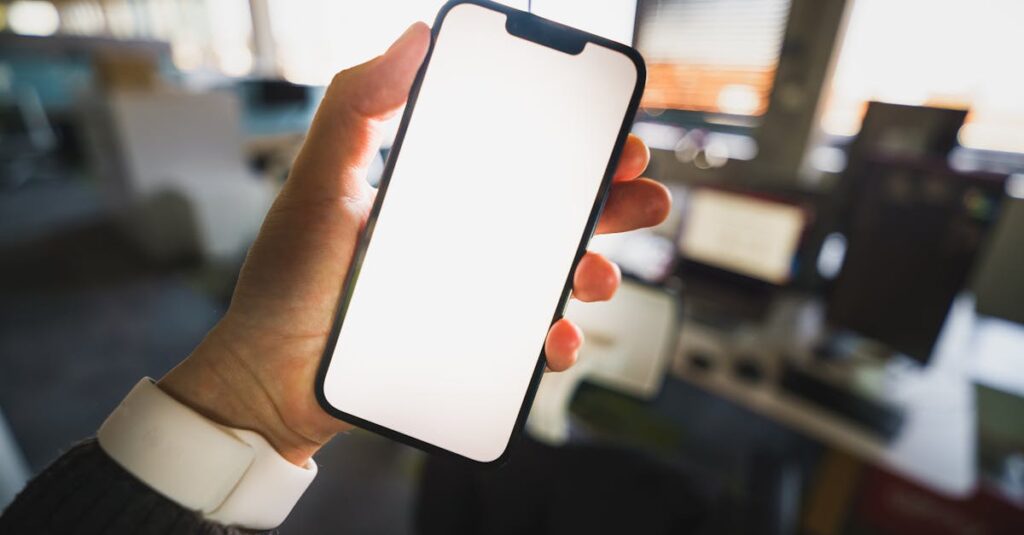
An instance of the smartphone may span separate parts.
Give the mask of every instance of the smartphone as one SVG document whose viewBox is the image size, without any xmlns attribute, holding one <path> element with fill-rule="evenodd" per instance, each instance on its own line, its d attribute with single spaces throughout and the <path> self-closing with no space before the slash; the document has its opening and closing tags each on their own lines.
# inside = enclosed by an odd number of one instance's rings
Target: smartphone
<svg viewBox="0 0 1024 535">
<path fill-rule="evenodd" d="M 570 293 L 573 272 L 594 230 L 644 86 L 646 67 L 633 48 L 485 0 L 446 3 L 433 23 L 431 47 L 415 81 L 368 220 L 340 298 L 334 328 L 321 363 L 315 391 L 323 409 L 339 419 L 432 452 L 442 452 L 478 463 L 503 462 L 511 440 L 520 432 L 545 365 L 543 350 L 547 330 L 560 316 Z"/>
</svg>

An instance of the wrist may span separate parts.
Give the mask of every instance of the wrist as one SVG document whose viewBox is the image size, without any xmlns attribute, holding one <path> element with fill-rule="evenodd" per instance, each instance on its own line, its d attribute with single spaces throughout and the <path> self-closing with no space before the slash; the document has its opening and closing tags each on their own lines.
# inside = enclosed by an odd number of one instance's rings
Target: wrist
<svg viewBox="0 0 1024 535">
<path fill-rule="evenodd" d="M 278 526 L 289 513 L 317 473 L 317 466 L 311 459 L 304 466 L 297 466 L 282 457 L 262 435 L 253 431 L 227 427 L 214 422 L 181 403 L 156 386 L 151 379 L 145 378 L 138 383 L 107 418 L 96 433 L 99 445 L 118 465 L 153 490 L 183 507 L 200 513 L 206 518 L 223 524 L 263 530 Z"/>
<path fill-rule="evenodd" d="M 279 400 L 274 397 L 261 379 L 239 352 L 240 348 L 232 345 L 218 324 L 191 355 L 156 383 L 160 388 L 176 400 L 215 422 L 229 427 L 254 431 L 264 437 L 281 456 L 296 465 L 303 466 L 333 434 L 309 433 L 296 428 L 286 412 L 281 410 Z"/>
</svg>

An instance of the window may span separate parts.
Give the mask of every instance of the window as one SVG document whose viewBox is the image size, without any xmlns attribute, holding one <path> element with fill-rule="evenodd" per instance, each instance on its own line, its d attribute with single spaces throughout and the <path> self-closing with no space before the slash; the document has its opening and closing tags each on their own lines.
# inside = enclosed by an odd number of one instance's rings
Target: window
<svg viewBox="0 0 1024 535">
<path fill-rule="evenodd" d="M 696 111 L 745 116 L 760 116 L 766 111 L 782 44 L 790 4 L 789 0 L 649 0 L 641 2 L 637 45 L 648 62 L 648 82 L 642 105 L 647 108 Z"/>
<path fill-rule="evenodd" d="M 269 0 L 271 24 L 274 41 L 277 67 L 287 79 L 294 82 L 318 85 L 326 84 L 337 71 L 363 62 L 380 53 L 409 25 L 418 20 L 431 23 L 445 0 L 376 0 L 372 2 L 342 2 L 335 0 Z M 598 3 L 591 0 L 532 0 L 532 10 L 536 14 L 626 42 L 631 41 L 636 0 L 603 0 Z M 501 3 L 525 10 L 531 3 L 526 0 L 503 0 Z"/>
<path fill-rule="evenodd" d="M 276 56 L 277 67 L 283 76 L 292 82 L 319 85 L 327 84 L 334 74 L 341 69 L 353 66 L 370 59 L 384 51 L 409 25 L 418 20 L 431 21 L 446 0 L 383 0 L 352 2 L 329 0 L 269 0 L 269 9 Z"/>
<path fill-rule="evenodd" d="M 1017 0 L 855 0 L 831 85 L 826 97 L 822 126 L 826 133 L 838 136 L 852 136 L 858 132 L 867 101 L 876 100 L 904 104 L 970 108 L 966 124 L 959 134 L 961 144 L 969 148 L 1024 153 L 1024 99 L 1020 96 L 1024 83 L 1024 69 L 1020 69 L 1021 29 L 1024 24 L 1024 3 Z"/>
<path fill-rule="evenodd" d="M 175 65 L 184 71 L 203 70 L 217 71 L 232 76 L 241 76 L 249 73 L 254 62 L 250 46 L 251 36 L 251 19 L 247 0 L 151 0 L 144 2 L 125 0 L 70 0 L 58 3 L 60 18 L 60 32 L 68 35 L 103 36 L 124 39 L 152 39 L 170 42 Z"/>
</svg>

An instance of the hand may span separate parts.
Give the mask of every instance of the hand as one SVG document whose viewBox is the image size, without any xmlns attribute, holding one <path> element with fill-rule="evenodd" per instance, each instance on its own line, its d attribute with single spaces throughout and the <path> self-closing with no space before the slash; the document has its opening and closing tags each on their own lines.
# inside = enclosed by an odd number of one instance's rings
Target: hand
<svg viewBox="0 0 1024 535">
<path fill-rule="evenodd" d="M 314 397 L 314 379 L 332 327 L 333 314 L 359 236 L 374 201 L 375 191 L 364 179 L 379 142 L 376 126 L 403 106 L 429 45 L 429 28 L 419 22 L 410 27 L 382 56 L 334 76 L 290 175 L 269 212 L 242 269 L 229 310 L 192 354 L 158 383 L 165 391 L 217 422 L 260 432 L 286 459 L 301 465 L 335 434 L 352 428 L 323 411 Z M 620 159 L 611 193 L 597 230 L 603 233 L 620 232 L 657 224 L 667 216 L 671 200 L 666 189 L 652 180 L 637 178 L 647 165 L 649 152 L 639 139 L 630 135 Z M 580 261 L 574 279 L 574 297 L 584 301 L 610 300 L 620 282 L 619 268 L 599 254 L 588 253 Z M 583 340 L 580 330 L 564 318 L 551 327 L 545 345 L 548 367 L 556 372 L 572 366 Z"/>
</svg>

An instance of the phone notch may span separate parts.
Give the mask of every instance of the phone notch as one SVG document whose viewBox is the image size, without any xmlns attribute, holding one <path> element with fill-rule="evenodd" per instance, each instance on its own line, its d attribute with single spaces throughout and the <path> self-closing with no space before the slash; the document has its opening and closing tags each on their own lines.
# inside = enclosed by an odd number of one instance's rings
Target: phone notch
<svg viewBox="0 0 1024 535">
<path fill-rule="evenodd" d="M 529 13 L 524 12 L 508 13 L 505 27 L 509 34 L 570 55 L 577 55 L 582 52 L 587 43 L 587 38 L 583 33 Z"/>
</svg>

